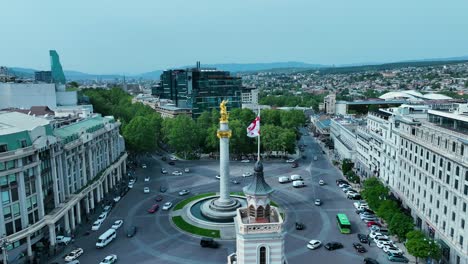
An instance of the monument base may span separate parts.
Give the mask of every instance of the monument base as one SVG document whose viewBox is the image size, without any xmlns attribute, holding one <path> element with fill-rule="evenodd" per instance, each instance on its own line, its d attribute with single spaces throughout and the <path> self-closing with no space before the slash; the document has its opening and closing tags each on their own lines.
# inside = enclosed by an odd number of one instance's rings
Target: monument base
<svg viewBox="0 0 468 264">
<path fill-rule="evenodd" d="M 200 208 L 203 216 L 214 221 L 224 221 L 229 220 L 235 217 L 237 208 L 241 207 L 242 204 L 236 199 L 231 197 L 228 201 L 221 202 L 219 197 L 214 199 L 209 200 L 203 203 Z"/>
</svg>

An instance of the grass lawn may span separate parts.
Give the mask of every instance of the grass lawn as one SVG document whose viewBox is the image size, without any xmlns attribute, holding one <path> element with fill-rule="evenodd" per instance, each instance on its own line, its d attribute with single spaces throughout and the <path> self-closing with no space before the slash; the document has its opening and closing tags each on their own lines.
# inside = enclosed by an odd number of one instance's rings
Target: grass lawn
<svg viewBox="0 0 468 264">
<path fill-rule="evenodd" d="M 181 229 L 187 232 L 205 237 L 220 238 L 220 231 L 218 230 L 205 229 L 198 227 L 192 225 L 186 222 L 185 221 L 181 216 L 176 216 L 172 218 L 172 219 L 175 225 Z"/>
<path fill-rule="evenodd" d="M 174 211 L 182 209 L 184 206 L 191 202 L 200 198 L 202 198 L 215 195 L 217 193 L 211 192 L 213 193 L 207 193 L 194 196 L 181 201 L 174 207 Z"/>
</svg>

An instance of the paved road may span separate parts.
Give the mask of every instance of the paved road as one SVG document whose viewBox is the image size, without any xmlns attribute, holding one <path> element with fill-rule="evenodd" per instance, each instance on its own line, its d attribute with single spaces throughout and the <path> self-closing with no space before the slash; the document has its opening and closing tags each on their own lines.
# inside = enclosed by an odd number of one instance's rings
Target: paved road
<svg viewBox="0 0 468 264">
<path fill-rule="evenodd" d="M 188 161 L 176 161 L 175 167 L 161 161 L 159 155 L 144 159 L 149 168 L 135 170 L 138 180 L 133 188 L 113 209 L 100 230 L 87 236 L 78 236 L 74 244 L 84 249 L 85 253 L 80 258 L 81 263 L 97 263 L 108 254 L 118 254 L 119 263 L 190 263 L 197 264 L 226 263 L 227 255 L 235 251 L 235 241 L 222 241 L 220 249 L 213 250 L 199 247 L 199 239 L 179 232 L 170 224 L 167 212 L 161 210 L 154 214 L 149 214 L 145 211 L 152 205 L 161 185 L 167 186 L 168 190 L 164 195 L 164 201 L 176 203 L 182 199 L 176 193 L 182 189 L 190 189 L 192 194 L 217 191 L 219 182 L 214 176 L 218 173 L 218 160 Z M 286 253 L 289 264 L 316 263 L 361 263 L 365 256 L 376 258 L 382 263 L 387 263 L 383 252 L 373 244 L 370 248 L 365 245 L 369 252 L 364 254 L 357 254 L 351 244 L 357 241 L 357 232 L 367 233 L 367 229 L 353 210 L 352 201 L 345 198 L 344 194 L 335 184 L 335 180 L 341 177 L 339 172 L 322 153 L 320 146 L 305 131 L 300 143 L 307 145 L 305 152 L 306 158 L 299 161 L 299 168 L 291 168 L 290 164 L 279 161 L 264 161 L 266 181 L 276 190 L 271 198 L 286 211 Z M 95 249 L 96 238 L 111 226 L 114 220 L 124 219 L 124 227 L 118 230 L 117 239 L 103 249 Z M 231 164 L 231 175 L 242 183 L 237 185 L 231 185 L 232 191 L 239 191 L 249 182 L 250 178 L 241 178 L 242 172 L 253 170 L 253 163 L 241 163 L 234 160 Z M 341 241 L 345 248 L 330 252 L 322 248 L 313 251 L 306 249 L 306 243 L 312 239 L 317 239 L 324 242 Z M 277 176 L 299 174 L 305 178 L 307 188 L 295 189 L 289 184 L 278 184 Z M 354 231 L 351 235 L 343 235 L 337 230 L 335 216 L 339 212 L 347 213 Z M 139 229 L 135 237 L 129 239 L 125 235 L 125 228 L 135 224 Z M 181 170 L 188 166 L 192 172 L 179 176 L 170 175 L 173 170 Z M 297 231 L 294 226 L 295 221 L 305 222 L 306 230 Z M 324 204 L 319 207 L 314 205 L 313 201 L 319 197 Z M 169 174 L 160 175 L 161 165 L 168 170 Z M 144 194 L 142 189 L 150 186 L 151 194 Z M 328 184 L 324 186 L 317 185 L 321 178 Z M 148 183 L 143 180 L 147 175 L 151 178 Z M 313 161 L 314 156 L 318 157 L 318 161 Z"/>
</svg>

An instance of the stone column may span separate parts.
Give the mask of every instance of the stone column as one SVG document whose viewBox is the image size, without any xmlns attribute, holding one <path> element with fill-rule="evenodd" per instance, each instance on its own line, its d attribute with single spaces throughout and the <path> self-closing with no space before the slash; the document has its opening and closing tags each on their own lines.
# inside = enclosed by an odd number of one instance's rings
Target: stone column
<svg viewBox="0 0 468 264">
<path fill-rule="evenodd" d="M 49 236 L 50 244 L 51 246 L 55 246 L 56 242 L 56 235 L 55 228 L 55 224 L 50 224 L 48 225 L 49 231 Z"/>
<path fill-rule="evenodd" d="M 90 179 L 94 178 L 95 174 L 94 173 L 94 169 L 92 157 L 92 152 L 91 148 L 92 150 L 91 144 L 89 144 L 88 157 L 88 165 L 90 173 Z"/>
<path fill-rule="evenodd" d="M 70 226 L 69 215 L 69 211 L 66 211 L 64 215 L 64 221 L 65 229 L 65 233 L 68 234 L 70 233 Z"/>
<path fill-rule="evenodd" d="M 81 201 L 79 201 L 76 205 L 76 221 L 78 225 L 81 224 Z"/>
<path fill-rule="evenodd" d="M 89 195 L 88 193 L 85 197 L 85 209 L 86 215 L 89 215 L 90 211 L 90 200 Z"/>
<path fill-rule="evenodd" d="M 93 189 L 90 193 L 90 206 L 91 210 L 94 210 L 95 206 L 94 201 L 94 191 Z"/>
<path fill-rule="evenodd" d="M 220 140 L 220 194 L 219 203 L 230 203 L 229 180 L 229 173 L 230 175 L 229 168 L 229 139 L 231 131 L 229 129 L 228 123 L 220 123 L 220 128 L 218 132 L 218 136 Z"/>
<path fill-rule="evenodd" d="M 99 184 L 96 189 L 97 195 L 97 200 L 96 198 L 97 203 L 100 203 L 101 199 L 101 184 Z"/>
<path fill-rule="evenodd" d="M 30 260 L 30 262 L 33 258 L 33 254 L 32 250 L 31 239 L 29 235 L 27 237 L 27 255 Z"/>
<path fill-rule="evenodd" d="M 57 170 L 58 170 L 56 162 L 55 151 L 52 151 L 51 154 L 51 168 L 52 172 L 53 188 L 54 202 L 55 208 L 58 207 L 59 203 L 60 203 L 59 194 L 58 183 L 58 179 Z"/>
<path fill-rule="evenodd" d="M 21 219 L 22 226 L 25 227 L 29 224 L 27 208 L 26 203 L 26 192 L 25 187 L 24 172 L 22 171 L 17 174 L 18 176 L 18 192 L 20 209 Z M 18 158 L 18 167 L 22 167 L 22 160 Z"/>
<path fill-rule="evenodd" d="M 88 181 L 88 179 L 86 169 L 86 160 L 85 151 L 86 150 L 82 151 L 81 155 L 81 159 L 82 163 L 81 161 L 82 166 L 81 171 L 82 169 L 82 176 L 84 180 L 84 185 L 85 187 Z"/>
<path fill-rule="evenodd" d="M 109 175 L 105 175 L 105 178 L 103 182 L 104 188 L 104 192 L 106 195 L 109 191 L 109 185 L 110 183 L 109 178 L 112 176 L 108 174 Z"/>
<path fill-rule="evenodd" d="M 62 153 L 58 158 L 58 172 L 59 172 L 58 176 L 60 180 L 60 186 L 61 190 L 60 195 L 61 193 L 61 201 L 64 201 L 67 193 L 67 191 L 65 188 L 65 180 L 64 169 L 62 165 L 62 155 L 65 155 L 63 151 Z"/>
<path fill-rule="evenodd" d="M 75 211 L 74 213 L 75 206 L 72 206 L 70 210 L 69 209 L 70 214 L 70 218 L 71 230 L 74 231 L 75 231 L 75 226 L 76 228 L 75 221 Z"/>
<path fill-rule="evenodd" d="M 42 186 L 42 179 L 41 175 L 40 166 L 37 166 L 36 168 L 37 178 L 35 182 L 36 186 L 36 191 L 38 195 L 37 199 L 38 207 L 39 218 L 41 219 L 43 218 L 45 214 L 44 203 L 44 196 Z M 37 157 L 38 159 L 39 161 L 39 157 Z"/>
</svg>

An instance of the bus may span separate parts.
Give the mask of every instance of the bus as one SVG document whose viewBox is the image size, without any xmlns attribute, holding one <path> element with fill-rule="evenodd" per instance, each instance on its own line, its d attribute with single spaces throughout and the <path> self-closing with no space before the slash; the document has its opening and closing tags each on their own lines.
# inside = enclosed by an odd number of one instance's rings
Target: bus
<svg viewBox="0 0 468 264">
<path fill-rule="evenodd" d="M 346 215 L 347 214 L 341 214 L 341 213 L 336 215 L 337 224 L 339 229 L 341 233 L 346 234 L 352 233 L 351 232 L 351 225 Z"/>
</svg>

